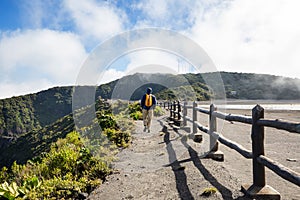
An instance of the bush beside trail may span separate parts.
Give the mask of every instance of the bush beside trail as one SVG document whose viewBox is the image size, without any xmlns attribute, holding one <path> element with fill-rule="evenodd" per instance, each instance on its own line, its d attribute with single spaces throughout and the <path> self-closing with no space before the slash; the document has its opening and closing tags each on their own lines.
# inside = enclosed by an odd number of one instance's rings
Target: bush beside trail
<svg viewBox="0 0 300 200">
<path fill-rule="evenodd" d="M 51 144 L 48 152 L 39 153 L 40 155 L 29 160 L 24 164 L 19 164 L 15 161 L 11 167 L 2 167 L 0 175 L 0 199 L 81 199 L 88 195 L 91 191 L 102 183 L 108 175 L 112 172 L 111 163 L 114 159 L 117 148 L 123 148 L 128 146 L 131 140 L 131 133 L 134 128 L 134 122 L 131 118 L 126 116 L 124 112 L 116 115 L 112 114 L 112 108 L 102 102 L 96 102 L 96 113 L 97 119 L 91 127 L 84 127 L 82 131 L 88 134 L 90 138 L 84 137 L 82 133 L 75 131 L 66 134 L 65 138 L 60 138 Z M 94 144 L 98 138 L 93 136 L 100 135 L 93 129 L 96 124 L 100 125 L 103 131 L 101 137 L 107 138 L 109 142 L 101 147 L 87 146 L 84 144 Z M 127 104 L 124 110 L 129 110 L 136 105 Z M 101 153 L 93 154 L 95 148 L 99 148 L 96 151 Z"/>
<path fill-rule="evenodd" d="M 16 199 L 20 198 L 31 199 L 51 199 L 74 198 L 79 198 L 86 193 L 89 193 L 104 180 L 107 175 L 111 173 L 111 170 L 107 161 L 103 158 L 93 156 L 88 149 L 84 147 L 83 142 L 80 138 L 79 133 L 74 131 L 68 134 L 65 139 L 60 139 L 51 145 L 50 151 L 41 155 L 33 160 L 29 160 L 26 164 L 20 165 L 15 162 L 10 169 L 3 167 L 1 172 L 0 179 L 1 184 L 0 189 L 0 195 L 5 199 Z M 28 184 L 34 180 L 36 184 L 32 183 Z"/>
</svg>

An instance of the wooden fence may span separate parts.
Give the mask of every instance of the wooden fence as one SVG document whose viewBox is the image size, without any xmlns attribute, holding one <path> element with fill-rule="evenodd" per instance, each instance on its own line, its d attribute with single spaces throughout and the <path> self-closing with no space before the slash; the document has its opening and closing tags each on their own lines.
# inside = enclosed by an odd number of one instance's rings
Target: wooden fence
<svg viewBox="0 0 300 200">
<path fill-rule="evenodd" d="M 186 101 L 183 104 L 178 101 L 172 102 L 161 102 L 160 105 L 170 111 L 170 118 L 182 127 L 186 127 L 188 122 L 192 122 L 192 133 L 195 134 L 200 130 L 210 135 L 210 145 L 214 144 L 218 141 L 228 147 L 235 150 L 247 159 L 252 159 L 253 175 L 253 185 L 242 185 L 242 191 L 248 195 L 255 198 L 263 198 L 280 199 L 280 194 L 270 186 L 266 185 L 265 172 L 265 166 L 284 179 L 296 185 L 300 186 L 300 174 L 265 156 L 264 149 L 264 127 L 271 127 L 300 134 L 300 123 L 295 123 L 277 120 L 264 119 L 264 110 L 259 104 L 252 109 L 252 117 L 243 116 L 241 115 L 229 114 L 218 112 L 214 104 L 211 105 L 209 110 L 199 107 L 195 101 L 192 105 L 188 105 Z M 251 133 L 252 145 L 252 151 L 248 150 L 239 144 L 226 138 L 220 133 L 216 132 L 217 118 L 232 122 L 239 122 L 252 125 Z M 197 120 L 197 112 L 203 113 L 209 115 L 209 127 L 206 127 L 200 124 Z M 188 110 L 192 109 L 192 117 L 188 117 Z M 218 147 L 213 147 L 211 151 L 216 151 Z"/>
</svg>

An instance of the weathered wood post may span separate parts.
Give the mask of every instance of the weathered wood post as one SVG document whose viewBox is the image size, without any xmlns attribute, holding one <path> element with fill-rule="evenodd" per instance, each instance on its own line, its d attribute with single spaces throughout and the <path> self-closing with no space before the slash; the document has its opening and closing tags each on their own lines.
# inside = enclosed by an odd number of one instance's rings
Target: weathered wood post
<svg viewBox="0 0 300 200">
<path fill-rule="evenodd" d="M 265 174 L 265 169 L 264 165 L 260 164 L 257 159 L 260 155 L 264 155 L 264 126 L 257 125 L 257 121 L 262 118 L 264 118 L 264 110 L 260 105 L 256 105 L 252 110 L 252 128 L 251 132 L 252 146 L 252 152 L 253 158 L 252 156 L 253 170 L 253 183 L 250 187 L 250 185 L 246 185 L 242 186 L 242 191 L 250 196 L 254 198 L 265 199 L 273 199 L 275 200 L 280 199 L 280 194 L 270 186 L 266 185 Z"/>
<path fill-rule="evenodd" d="M 193 119 L 193 132 L 192 132 L 194 136 L 194 142 L 196 142 L 200 143 L 202 140 L 202 135 L 199 131 L 198 133 L 197 117 L 197 113 L 198 114 L 196 109 L 198 105 L 197 104 L 194 100 L 193 105 L 192 111 Z"/>
<path fill-rule="evenodd" d="M 176 102 L 174 101 L 172 101 L 171 106 L 171 114 L 172 118 L 171 116 L 172 121 L 175 121 L 176 119 Z"/>
<path fill-rule="evenodd" d="M 212 113 L 217 110 L 217 109 L 214 104 L 212 104 L 210 105 L 209 118 L 209 127 L 210 139 L 209 143 L 210 149 L 210 153 L 206 156 L 208 157 L 218 161 L 224 161 L 224 156 L 223 152 L 219 151 L 218 149 L 219 141 L 218 143 L 218 138 L 213 137 L 211 133 L 217 131 L 217 119 Z"/>
<path fill-rule="evenodd" d="M 209 128 L 210 132 L 213 132 L 217 130 L 217 122 L 216 117 L 212 115 L 213 112 L 217 110 L 217 109 L 214 104 L 212 104 L 210 105 L 209 120 Z M 214 138 L 211 134 L 210 137 L 210 147 L 211 151 L 217 151 L 218 149 L 218 147 L 217 138 Z"/>
<path fill-rule="evenodd" d="M 181 125 L 181 129 L 189 133 L 191 132 L 191 127 L 189 126 L 187 126 L 187 118 L 186 120 L 187 114 L 187 106 L 188 104 L 185 100 L 182 107 L 182 116 L 181 121 L 182 119 Z"/>
<path fill-rule="evenodd" d="M 181 127 L 182 123 L 181 112 L 181 107 L 179 99 L 176 103 L 175 103 L 177 108 L 175 112 L 176 112 L 177 117 L 174 122 L 175 122 L 175 125 L 179 127 Z"/>
<path fill-rule="evenodd" d="M 184 101 L 183 110 L 183 126 L 186 127 L 187 125 L 187 121 L 185 117 L 187 116 L 187 109 L 186 105 L 187 107 L 187 103 L 188 102 Z"/>
<path fill-rule="evenodd" d="M 174 122 L 176 115 L 175 117 L 176 104 L 175 105 L 174 101 L 172 101 L 172 119 Z"/>
<path fill-rule="evenodd" d="M 192 116 L 193 122 L 193 132 L 191 133 L 196 134 L 198 132 L 198 128 L 196 123 L 197 121 L 197 110 L 195 109 L 197 106 L 197 104 L 194 100 L 193 105 L 192 115 L 194 116 Z"/>
<path fill-rule="evenodd" d="M 171 100 L 170 105 L 170 118 L 172 121 L 173 117 L 173 104 Z"/>
<path fill-rule="evenodd" d="M 179 122 L 181 119 L 181 107 L 179 99 L 177 102 L 178 110 L 177 108 L 177 113 L 178 117 L 177 118 Z"/>
<path fill-rule="evenodd" d="M 252 119 L 253 121 L 252 126 L 251 137 L 252 141 L 253 167 L 253 184 L 260 187 L 264 187 L 266 185 L 265 176 L 265 168 L 262 164 L 258 163 L 257 158 L 260 155 L 265 155 L 264 150 L 264 127 L 262 126 L 257 125 L 257 121 L 262 118 L 264 118 L 264 110 L 261 106 L 256 106 L 252 111 Z"/>
</svg>

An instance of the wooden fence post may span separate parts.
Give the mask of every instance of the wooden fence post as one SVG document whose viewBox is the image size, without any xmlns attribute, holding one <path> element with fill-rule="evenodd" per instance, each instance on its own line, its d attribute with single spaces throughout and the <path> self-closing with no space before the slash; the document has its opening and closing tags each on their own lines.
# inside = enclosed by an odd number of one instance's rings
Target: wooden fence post
<svg viewBox="0 0 300 200">
<path fill-rule="evenodd" d="M 191 132 L 191 127 L 189 126 L 187 126 L 187 119 L 184 117 L 187 117 L 187 104 L 188 104 L 185 100 L 181 109 L 182 110 L 182 114 L 181 121 L 180 119 L 181 124 L 180 128 L 185 131 L 189 133 Z M 195 136 L 194 137 L 195 139 Z"/>
<path fill-rule="evenodd" d="M 185 117 L 187 116 L 187 109 L 186 105 L 187 107 L 187 103 L 188 102 L 184 101 L 183 112 L 183 126 L 186 127 L 187 125 L 187 121 Z"/>
<path fill-rule="evenodd" d="M 170 118 L 172 121 L 173 117 L 173 105 L 171 100 L 170 105 L 170 110 L 169 108 L 170 114 Z"/>
<path fill-rule="evenodd" d="M 179 99 L 176 103 L 176 100 L 174 103 L 177 108 L 175 112 L 174 110 L 174 122 L 176 126 L 181 127 L 182 123 L 181 114 L 181 107 Z M 177 114 L 177 118 L 176 116 Z"/>
<path fill-rule="evenodd" d="M 218 138 L 213 137 L 211 133 L 210 135 L 210 142 L 209 140 L 210 153 L 206 156 L 208 157 L 218 161 L 224 161 L 224 153 L 218 150 L 218 144 L 219 146 Z M 210 105 L 209 118 L 209 131 L 210 133 L 217 131 L 217 118 L 211 114 L 213 113 L 213 112 L 217 110 L 217 109 L 214 104 L 212 104 Z"/>
<path fill-rule="evenodd" d="M 197 121 L 197 112 L 195 108 L 197 107 L 197 104 L 194 100 L 193 105 L 192 115 L 194 116 L 192 116 L 193 122 L 193 132 L 191 133 L 196 134 L 198 132 L 198 128 L 196 123 Z"/>
<path fill-rule="evenodd" d="M 265 154 L 264 151 L 264 127 L 256 124 L 258 119 L 264 118 L 264 110 L 261 106 L 256 106 L 252 111 L 252 121 L 253 119 L 251 137 L 252 141 L 253 167 L 253 184 L 260 187 L 264 187 L 266 183 L 265 180 L 265 167 L 257 161 L 257 157 Z"/>
<path fill-rule="evenodd" d="M 177 107 L 177 113 L 178 117 L 177 118 L 179 122 L 181 119 L 181 107 L 179 99 L 177 102 L 178 109 Z"/>
<path fill-rule="evenodd" d="M 217 109 L 214 104 L 212 104 L 210 105 L 209 120 L 209 129 L 211 132 L 215 132 L 217 129 L 217 122 L 216 117 L 212 115 L 212 112 L 216 111 Z M 214 138 L 211 134 L 210 137 L 210 147 L 211 151 L 217 151 L 218 149 L 218 147 L 217 138 Z"/>
<path fill-rule="evenodd" d="M 260 198 L 271 199 L 280 199 L 280 194 L 270 186 L 266 185 L 265 176 L 265 167 L 257 161 L 257 159 L 260 155 L 264 155 L 264 126 L 257 125 L 257 121 L 262 118 L 264 118 L 264 110 L 259 104 L 252 109 L 252 128 L 251 132 L 252 146 L 252 152 L 253 158 L 252 156 L 253 174 L 253 183 L 250 187 L 250 185 L 246 185 L 242 186 L 242 191 L 252 197 L 262 199 Z"/>
<path fill-rule="evenodd" d="M 170 113 L 171 111 L 171 117 L 172 121 L 175 121 L 176 119 L 176 103 L 177 102 L 173 101 L 171 103 L 171 108 Z"/>
<path fill-rule="evenodd" d="M 197 122 L 197 114 L 198 114 L 196 109 L 198 105 L 197 104 L 194 100 L 193 105 L 193 110 L 192 108 L 193 113 L 192 111 L 193 119 L 193 133 L 192 131 L 194 138 L 193 137 L 194 142 L 196 142 L 200 143 L 202 140 L 202 133 L 198 132 L 198 126 L 196 122 Z"/>
</svg>

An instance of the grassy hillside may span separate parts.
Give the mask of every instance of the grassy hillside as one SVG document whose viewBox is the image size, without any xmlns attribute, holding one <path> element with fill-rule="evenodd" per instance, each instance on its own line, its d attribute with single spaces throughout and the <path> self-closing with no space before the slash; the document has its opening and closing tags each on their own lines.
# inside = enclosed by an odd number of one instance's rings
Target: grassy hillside
<svg viewBox="0 0 300 200">
<path fill-rule="evenodd" d="M 53 123 L 42 128 L 30 131 L 21 135 L 15 140 L 6 146 L 4 147 L 0 147 L 0 168 L 4 166 L 10 166 L 15 161 L 22 164 L 26 163 L 30 159 L 40 156 L 44 152 L 48 152 L 52 144 L 60 138 L 65 138 L 67 134 L 75 130 L 73 115 L 69 114 L 59 119 Z M 87 144 L 100 144 L 96 142 L 109 142 L 107 141 L 103 141 L 108 139 L 117 146 L 122 147 L 127 146 L 130 139 L 130 133 L 133 127 L 133 122 L 127 118 L 114 115 L 108 102 L 101 100 L 97 100 L 96 104 L 91 106 L 96 106 L 96 118 L 91 120 L 92 123 L 83 121 L 77 121 L 77 131 L 81 133 L 82 139 L 87 141 Z M 77 119 L 87 120 L 85 116 L 90 112 L 90 106 L 81 109 L 75 113 L 78 117 Z M 103 132 L 100 135 L 100 130 L 97 129 L 98 125 L 101 127 Z M 130 108 L 128 104 L 123 109 Z M 122 127 L 119 125 L 123 124 Z"/>
<path fill-rule="evenodd" d="M 237 73 L 233 73 L 221 72 L 221 76 L 223 80 L 226 92 L 228 98 L 247 99 L 263 99 L 286 100 L 295 100 L 300 99 L 300 79 L 296 79 L 278 76 L 270 75 L 257 74 Z M 233 93 L 232 95 L 232 91 L 236 91 Z"/>
<path fill-rule="evenodd" d="M 203 76 L 207 79 L 214 76 L 213 72 L 204 74 L 187 74 L 183 75 L 157 74 L 134 74 L 98 87 L 82 86 L 83 92 L 78 105 L 87 105 L 90 100 L 86 97 L 92 92 L 96 92 L 94 102 L 72 114 L 72 95 L 73 87 L 56 87 L 39 93 L 5 99 L 0 100 L 0 166 L 12 166 L 11 170 L 0 172 L 0 181 L 16 181 L 20 188 L 23 189 L 21 185 L 24 181 L 43 180 L 43 186 L 39 186 L 40 191 L 35 190 L 30 194 L 35 197 L 39 196 L 53 198 L 78 197 L 81 191 L 90 192 L 92 187 L 99 184 L 98 178 L 104 179 L 109 171 L 107 163 L 100 158 L 93 158 L 91 153 L 104 148 L 99 148 L 99 144 L 108 148 L 96 155 L 105 155 L 109 152 L 113 152 L 110 146 L 114 143 L 114 147 L 126 147 L 130 141 L 130 136 L 133 126 L 133 121 L 121 115 L 128 114 L 133 118 L 138 120 L 141 116 L 141 111 L 137 102 L 131 105 L 117 101 L 112 107 L 98 96 L 107 99 L 114 98 L 139 100 L 144 93 L 147 87 L 152 87 L 157 98 L 165 100 L 170 99 L 207 100 L 211 98 L 213 93 L 205 83 Z M 282 99 L 291 100 L 300 99 L 300 80 L 269 75 L 234 73 L 221 72 L 227 98 L 250 99 Z M 74 116 L 79 116 L 80 121 L 75 125 L 81 129 L 75 133 Z M 90 111 L 94 112 L 94 106 L 96 111 L 95 118 L 90 124 Z M 64 169 L 68 175 L 68 180 L 60 173 Z M 90 149 L 86 149 L 86 141 L 92 144 Z M 85 159 L 89 159 L 89 166 L 84 166 Z M 99 135 L 98 123 L 103 131 Z M 78 186 L 79 190 L 72 188 L 74 184 Z M 14 164 L 15 160 L 22 165 Z M 53 170 L 49 164 L 53 162 Z M 41 176 L 41 168 L 45 176 Z M 83 173 L 83 177 L 76 176 Z M 95 183 L 88 182 L 92 179 Z M 76 142 L 70 145 L 70 141 Z M 33 177 L 32 173 L 37 173 Z M 96 176 L 93 171 L 97 172 Z M 31 179 L 27 178 L 32 175 Z M 117 116 L 112 113 L 117 113 Z"/>
<path fill-rule="evenodd" d="M 36 129 L 22 135 L 16 140 L 5 148 L 0 148 L 0 168 L 4 166 L 10 166 L 15 160 L 19 163 L 26 163 L 26 161 L 40 155 L 43 152 L 48 152 L 52 143 L 57 141 L 58 138 L 64 138 L 69 133 L 74 130 L 74 123 L 73 119 L 71 115 L 68 115 L 58 120 L 54 123 L 50 125 L 40 129 Z"/>
<path fill-rule="evenodd" d="M 56 87 L 48 90 L 33 94 L 5 99 L 0 100 L 0 146 L 3 146 L 8 141 L 23 133 L 42 128 L 71 113 L 72 111 L 72 95 L 73 87 Z M 147 87 L 152 87 L 154 94 L 156 94 L 158 99 L 174 99 L 186 97 L 190 100 L 208 100 L 212 95 L 205 83 L 203 76 L 207 79 L 214 76 L 215 73 L 174 75 L 168 74 L 144 74 L 139 73 L 127 76 L 120 79 L 100 86 L 96 88 L 87 86 L 82 87 L 87 91 L 96 91 L 95 99 L 99 96 L 105 99 L 115 98 L 124 99 L 139 100 L 144 93 Z M 256 74 L 235 73 L 221 72 L 220 74 L 223 80 L 227 98 L 246 99 L 262 99 L 291 100 L 300 99 L 300 80 L 276 76 Z M 191 87 L 197 93 L 189 94 Z M 85 94 L 80 101 L 84 101 Z"/>
</svg>

